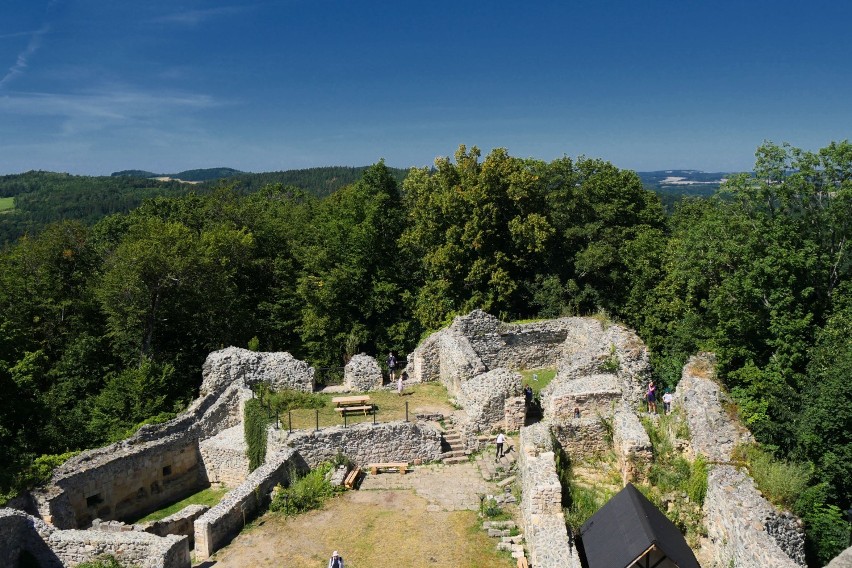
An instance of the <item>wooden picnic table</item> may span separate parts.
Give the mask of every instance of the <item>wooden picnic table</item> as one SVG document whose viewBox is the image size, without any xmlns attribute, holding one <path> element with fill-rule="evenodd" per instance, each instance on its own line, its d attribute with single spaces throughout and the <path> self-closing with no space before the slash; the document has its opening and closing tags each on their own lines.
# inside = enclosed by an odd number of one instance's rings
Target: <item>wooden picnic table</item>
<svg viewBox="0 0 852 568">
<path fill-rule="evenodd" d="M 369 395 L 357 395 L 355 396 L 333 397 L 332 401 L 335 405 L 335 410 L 342 414 L 348 411 L 363 411 L 365 415 L 374 409 L 373 408 Z"/>
</svg>

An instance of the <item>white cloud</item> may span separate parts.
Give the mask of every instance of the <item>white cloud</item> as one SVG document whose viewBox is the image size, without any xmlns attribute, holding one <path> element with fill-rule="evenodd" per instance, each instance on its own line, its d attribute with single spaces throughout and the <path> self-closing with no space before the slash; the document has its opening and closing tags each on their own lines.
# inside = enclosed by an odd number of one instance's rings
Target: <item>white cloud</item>
<svg viewBox="0 0 852 568">
<path fill-rule="evenodd" d="M 228 16 L 244 12 L 249 8 L 244 6 L 224 6 L 220 7 L 197 10 L 190 10 L 168 14 L 151 20 L 157 23 L 167 23 L 194 26 L 206 20 L 218 17 Z"/>
<path fill-rule="evenodd" d="M 0 88 L 2 88 L 9 82 L 22 73 L 28 66 L 29 60 L 41 46 L 42 37 L 50 31 L 50 24 L 46 24 L 41 28 L 35 32 L 31 32 L 30 40 L 26 48 L 22 52 L 18 54 L 15 64 L 10 67 L 8 72 L 0 80 Z"/>
</svg>

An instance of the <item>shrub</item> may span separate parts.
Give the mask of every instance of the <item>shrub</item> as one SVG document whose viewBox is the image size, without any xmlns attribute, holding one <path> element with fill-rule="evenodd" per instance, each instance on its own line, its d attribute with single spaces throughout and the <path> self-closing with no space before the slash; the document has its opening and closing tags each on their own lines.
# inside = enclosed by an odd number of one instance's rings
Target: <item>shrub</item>
<svg viewBox="0 0 852 568">
<path fill-rule="evenodd" d="M 77 565 L 77 568 L 132 568 L 129 566 L 122 565 L 113 555 L 102 555 L 93 560 L 82 563 Z"/>
<path fill-rule="evenodd" d="M 288 389 L 283 390 L 266 395 L 266 401 L 271 409 L 275 411 L 284 412 L 295 409 L 316 409 L 323 408 L 326 404 L 326 399 L 321 395 Z"/>
<path fill-rule="evenodd" d="M 277 485 L 270 506 L 270 510 L 282 512 L 286 515 L 293 515 L 310 510 L 320 508 L 325 500 L 334 495 L 338 490 L 326 478 L 333 465 L 329 463 L 324 463 L 306 474 L 302 475 L 294 468 L 290 470 L 290 483 L 287 488 Z"/>
<path fill-rule="evenodd" d="M 782 508 L 793 509 L 797 499 L 807 487 L 812 474 L 812 467 L 808 464 L 801 464 L 777 459 L 769 452 L 755 445 L 746 445 L 735 448 L 734 456 L 744 460 L 751 476 L 755 481 L 758 487 L 770 502 Z"/>
<path fill-rule="evenodd" d="M 262 407 L 260 399 L 251 399 L 246 402 L 244 409 L 244 432 L 249 460 L 249 468 L 252 472 L 265 462 L 267 443 L 267 428 L 269 421 L 266 412 Z"/>
</svg>

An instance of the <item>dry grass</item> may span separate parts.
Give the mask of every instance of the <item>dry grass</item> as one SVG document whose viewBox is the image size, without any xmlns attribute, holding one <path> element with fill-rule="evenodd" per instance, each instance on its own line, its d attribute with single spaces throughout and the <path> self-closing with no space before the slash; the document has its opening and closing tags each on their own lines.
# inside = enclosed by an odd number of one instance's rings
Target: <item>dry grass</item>
<svg viewBox="0 0 852 568">
<path fill-rule="evenodd" d="M 386 422 L 405 419 L 405 406 L 408 402 L 409 417 L 412 421 L 416 412 L 442 412 L 449 415 L 454 409 L 449 403 L 446 388 L 438 383 L 423 383 L 405 387 L 402 397 L 394 390 L 373 391 L 368 393 L 376 409 L 376 422 Z M 331 398 L 342 395 L 322 394 L 326 401 L 325 406 L 319 410 L 319 427 L 325 427 L 344 424 L 343 418 L 335 409 Z M 312 429 L 316 427 L 317 410 L 312 409 L 300 409 L 291 411 L 293 429 Z M 373 415 L 356 412 L 347 414 L 347 424 L 373 421 Z M 288 414 L 283 412 L 280 416 L 282 429 L 288 427 Z"/>
<path fill-rule="evenodd" d="M 350 491 L 331 501 L 322 509 L 290 518 L 267 513 L 211 559 L 216 568 L 268 567 L 313 568 L 325 567 L 332 550 L 339 550 L 349 568 L 368 568 L 382 566 L 401 566 L 443 568 L 513 567 L 515 563 L 508 554 L 496 552 L 496 541 L 488 538 L 479 527 L 480 522 L 475 512 L 426 512 L 426 501 L 409 491 Z"/>
</svg>

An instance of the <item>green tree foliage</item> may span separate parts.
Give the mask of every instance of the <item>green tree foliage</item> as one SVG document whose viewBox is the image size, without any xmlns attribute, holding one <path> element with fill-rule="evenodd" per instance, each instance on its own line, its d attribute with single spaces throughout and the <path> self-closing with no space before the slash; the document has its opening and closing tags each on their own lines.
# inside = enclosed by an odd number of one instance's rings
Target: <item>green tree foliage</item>
<svg viewBox="0 0 852 568">
<path fill-rule="evenodd" d="M 246 402 L 244 406 L 244 434 L 247 447 L 247 453 L 249 460 L 249 470 L 253 471 L 265 462 L 267 447 L 267 427 L 270 422 L 266 410 L 262 405 L 261 400 L 257 398 L 253 398 Z"/>
<path fill-rule="evenodd" d="M 582 158 L 575 163 L 567 157 L 550 163 L 511 157 L 504 149 L 496 149 L 481 162 L 479 149 L 460 146 L 453 163 L 449 158 L 436 159 L 435 170 L 413 169 L 404 183 L 407 224 L 400 242 L 403 253 L 418 261 L 413 275 L 418 288 L 415 299 L 415 315 L 425 328 L 437 328 L 454 315 L 479 307 L 508 319 L 537 313 L 552 315 L 562 311 L 589 312 L 601 307 L 621 313 L 633 291 L 634 255 L 644 256 L 639 240 L 663 235 L 664 223 L 661 205 L 654 194 L 645 190 L 635 173 L 620 171 L 607 162 Z"/>
</svg>

